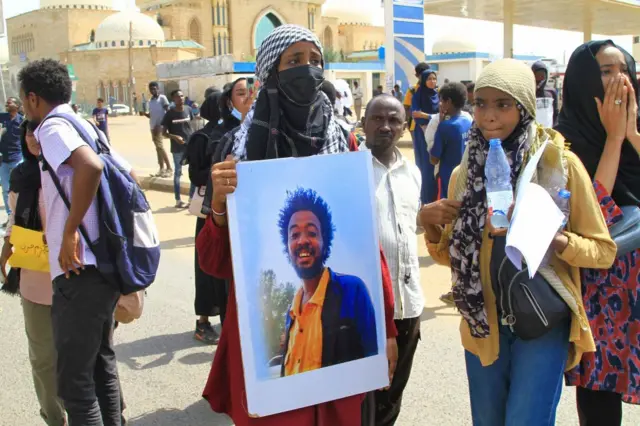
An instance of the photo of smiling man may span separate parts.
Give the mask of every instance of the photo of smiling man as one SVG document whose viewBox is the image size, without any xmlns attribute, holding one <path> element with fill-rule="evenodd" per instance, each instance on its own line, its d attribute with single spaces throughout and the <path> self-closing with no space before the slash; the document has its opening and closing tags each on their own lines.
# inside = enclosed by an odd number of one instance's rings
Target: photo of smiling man
<svg viewBox="0 0 640 426">
<path fill-rule="evenodd" d="M 375 312 L 370 295 L 364 282 L 359 277 L 337 273 L 326 265 L 330 256 L 335 229 L 330 208 L 324 200 L 312 189 L 299 188 L 292 192 L 288 190 L 285 204 L 280 212 L 278 224 L 285 254 L 301 282 L 286 317 L 284 344 L 285 355 L 282 359 L 281 376 L 289 376 L 359 359 L 378 354 Z"/>
</svg>

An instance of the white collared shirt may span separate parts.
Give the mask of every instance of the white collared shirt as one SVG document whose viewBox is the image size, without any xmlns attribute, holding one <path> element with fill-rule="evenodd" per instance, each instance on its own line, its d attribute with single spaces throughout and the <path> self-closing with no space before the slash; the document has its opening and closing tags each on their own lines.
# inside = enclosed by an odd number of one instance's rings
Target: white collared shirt
<svg viewBox="0 0 640 426">
<path fill-rule="evenodd" d="M 423 231 L 417 227 L 417 217 L 421 206 L 420 195 L 422 178 L 419 169 L 403 157 L 400 151 L 396 149 L 396 162 L 388 168 L 374 157 L 373 162 L 374 180 L 378 217 L 379 238 L 387 260 L 393 284 L 395 303 L 394 319 L 406 319 L 419 317 L 422 313 L 424 306 L 424 298 L 420 281 L 420 272 L 417 240 L 416 235 Z M 360 149 L 366 149 L 363 143 Z"/>
</svg>

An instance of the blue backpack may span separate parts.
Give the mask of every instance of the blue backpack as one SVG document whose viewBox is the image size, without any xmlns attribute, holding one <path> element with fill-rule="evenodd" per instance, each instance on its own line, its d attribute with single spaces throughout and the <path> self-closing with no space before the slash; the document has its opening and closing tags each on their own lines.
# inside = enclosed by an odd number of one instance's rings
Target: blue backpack
<svg viewBox="0 0 640 426">
<path fill-rule="evenodd" d="M 103 138 L 103 134 L 91 123 L 98 137 L 95 141 L 78 121 L 77 116 L 69 114 L 53 114 L 44 119 L 61 118 L 69 122 L 83 139 L 98 155 L 104 164 L 100 185 L 97 194 L 99 229 L 99 238 L 95 241 L 91 241 L 85 227 L 81 224 L 79 231 L 97 259 L 97 268 L 106 280 L 124 295 L 143 290 L 154 282 L 160 259 L 160 249 L 157 231 L 149 204 L 142 190 L 130 175 L 111 155 L 109 143 Z M 43 171 L 48 171 L 63 201 L 69 209 L 70 202 L 60 184 L 59 179 L 42 155 Z"/>
</svg>

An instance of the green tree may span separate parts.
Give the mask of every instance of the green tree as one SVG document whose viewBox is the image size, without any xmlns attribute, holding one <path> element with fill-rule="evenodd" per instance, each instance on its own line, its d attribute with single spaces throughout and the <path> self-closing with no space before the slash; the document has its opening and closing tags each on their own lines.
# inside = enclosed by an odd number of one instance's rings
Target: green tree
<svg viewBox="0 0 640 426">
<path fill-rule="evenodd" d="M 286 316 L 292 302 L 296 289 L 293 283 L 279 283 L 274 271 L 270 269 L 261 271 L 260 287 L 262 315 L 264 327 L 264 341 L 267 352 L 267 360 L 283 353 L 281 346 L 281 337 L 285 332 L 285 324 Z"/>
</svg>

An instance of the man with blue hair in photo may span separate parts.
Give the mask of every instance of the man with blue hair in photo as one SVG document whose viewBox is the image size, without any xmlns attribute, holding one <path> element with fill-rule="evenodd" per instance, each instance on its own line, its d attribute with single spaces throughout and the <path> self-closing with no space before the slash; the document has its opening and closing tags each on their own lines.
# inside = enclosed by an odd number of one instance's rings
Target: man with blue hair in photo
<svg viewBox="0 0 640 426">
<path fill-rule="evenodd" d="M 287 191 L 287 199 L 280 213 L 278 223 L 285 253 L 302 282 L 300 289 L 295 294 L 291 308 L 286 317 L 284 354 L 281 376 L 289 376 L 378 354 L 375 312 L 369 293 L 363 281 L 358 277 L 336 273 L 326 266 L 331 250 L 335 230 L 329 205 L 312 189 L 299 188 L 292 192 Z"/>
</svg>

